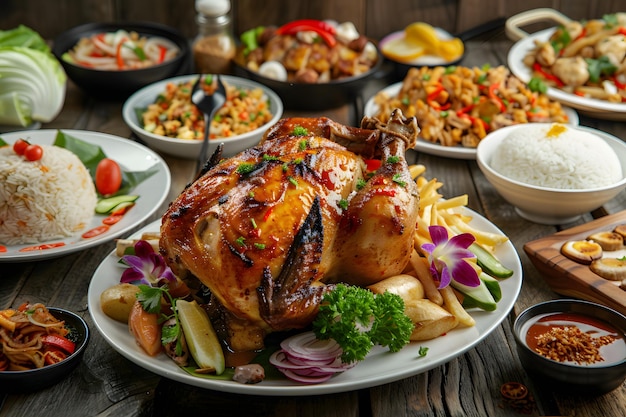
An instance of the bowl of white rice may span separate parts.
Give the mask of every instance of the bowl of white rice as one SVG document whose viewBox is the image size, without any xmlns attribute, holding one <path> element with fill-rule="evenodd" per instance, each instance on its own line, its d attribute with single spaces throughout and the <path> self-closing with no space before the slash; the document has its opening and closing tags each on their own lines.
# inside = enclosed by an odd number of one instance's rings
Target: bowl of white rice
<svg viewBox="0 0 626 417">
<path fill-rule="evenodd" d="M 93 181 L 88 170 L 76 155 L 68 150 L 56 146 L 42 145 L 43 151 L 42 159 L 35 161 L 30 161 L 15 152 L 11 146 L 0 147 L 0 245 L 15 245 L 29 243 L 39 243 L 70 236 L 85 229 L 92 219 L 97 201 L 97 196 Z"/>
<path fill-rule="evenodd" d="M 612 199 L 626 187 L 626 144 L 621 140 L 607 133 L 589 127 L 565 125 L 556 123 L 536 123 L 505 127 L 487 135 L 477 146 L 477 164 L 487 179 L 504 199 L 515 207 L 516 211 L 527 220 L 543 224 L 566 224 L 574 221 L 584 214 L 599 208 Z"/>
</svg>

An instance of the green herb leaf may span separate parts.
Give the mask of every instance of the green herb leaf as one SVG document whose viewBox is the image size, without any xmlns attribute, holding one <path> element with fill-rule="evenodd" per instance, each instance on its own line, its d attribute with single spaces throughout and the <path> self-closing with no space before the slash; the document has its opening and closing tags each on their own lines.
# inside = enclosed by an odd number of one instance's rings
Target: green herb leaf
<svg viewBox="0 0 626 417">
<path fill-rule="evenodd" d="M 153 313 L 158 314 L 161 309 L 161 298 L 163 293 L 163 289 L 143 284 L 138 285 L 139 291 L 137 295 L 137 299 L 141 304 L 144 310 L 149 313 Z"/>
</svg>

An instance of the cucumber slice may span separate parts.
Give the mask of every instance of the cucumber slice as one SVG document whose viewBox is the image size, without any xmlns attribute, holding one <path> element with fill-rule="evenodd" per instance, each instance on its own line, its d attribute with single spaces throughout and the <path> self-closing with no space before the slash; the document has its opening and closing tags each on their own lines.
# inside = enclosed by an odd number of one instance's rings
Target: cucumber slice
<svg viewBox="0 0 626 417">
<path fill-rule="evenodd" d="M 96 205 L 95 212 L 99 214 L 109 214 L 115 211 L 119 207 L 123 204 L 133 203 L 140 197 L 137 195 L 121 195 L 108 198 L 100 199 Z"/>
<path fill-rule="evenodd" d="M 499 281 L 495 278 L 484 272 L 483 272 L 478 276 L 484 283 L 496 302 L 500 301 L 502 297 L 502 293 Z"/>
<path fill-rule="evenodd" d="M 485 249 L 477 243 L 474 243 L 469 246 L 469 250 L 476 256 L 478 265 L 487 273 L 493 277 L 500 278 L 507 278 L 513 275 L 514 271 L 505 266 L 489 251 Z"/>
<path fill-rule="evenodd" d="M 451 281 L 450 285 L 455 289 L 463 294 L 464 298 L 462 304 L 464 308 L 477 307 L 487 311 L 493 311 L 497 309 L 497 304 L 495 300 L 484 281 L 481 278 L 479 285 L 475 287 L 471 287 L 460 283 L 454 280 Z"/>
</svg>

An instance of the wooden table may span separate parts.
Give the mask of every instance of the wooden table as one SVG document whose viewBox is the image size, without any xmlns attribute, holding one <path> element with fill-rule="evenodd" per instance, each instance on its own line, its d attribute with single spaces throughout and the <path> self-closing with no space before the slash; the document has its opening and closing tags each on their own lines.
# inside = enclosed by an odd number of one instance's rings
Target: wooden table
<svg viewBox="0 0 626 417">
<path fill-rule="evenodd" d="M 0 386 L 0 416 L 46 415 L 50 416 L 163 416 L 176 415 L 309 416 L 511 416 L 517 414 L 505 405 L 499 391 L 501 384 L 510 381 L 522 382 L 531 388 L 536 404 L 532 415 L 570 416 L 575 415 L 618 417 L 626 416 L 626 384 L 602 397 L 588 397 L 555 392 L 528 377 L 518 359 L 511 329 L 515 314 L 537 302 L 557 298 L 524 254 L 523 246 L 526 242 L 546 236 L 575 224 L 548 226 L 531 223 L 521 218 L 489 185 L 475 162 L 442 158 L 408 151 L 409 162 L 418 162 L 427 166 L 427 175 L 443 181 L 445 197 L 468 193 L 470 208 L 485 216 L 508 235 L 520 255 L 524 271 L 523 286 L 513 311 L 496 330 L 474 348 L 457 358 L 428 372 L 388 384 L 357 391 L 319 396 L 287 397 L 252 397 L 200 389 L 163 378 L 141 368 L 114 351 L 96 330 L 87 310 L 87 289 L 93 272 L 114 246 L 112 242 L 60 258 L 37 262 L 0 264 L 0 309 L 18 305 L 24 301 L 39 302 L 80 312 L 91 325 L 93 336 L 82 363 L 67 379 L 48 389 L 28 395 L 6 395 Z M 122 103 L 97 101 L 84 95 L 70 82 L 65 106 L 58 118 L 43 128 L 82 129 L 103 132 L 133 139 L 121 116 Z M 504 64 L 511 43 L 499 34 L 469 42 L 464 65 Z M 163 155 L 172 171 L 173 182 L 168 201 L 175 197 L 191 177 L 193 163 Z M 581 124 L 596 127 L 626 140 L 625 123 L 591 119 L 581 115 Z M 576 223 L 584 223 L 596 217 L 626 209 L 626 191 L 602 208 L 586 215 Z M 309 115 L 325 115 L 341 123 L 358 124 L 353 106 L 347 106 Z M 365 99 L 390 80 L 380 78 L 364 94 Z M 160 217 L 161 208 L 147 223 Z M 297 114 L 287 111 L 285 116 Z"/>
</svg>

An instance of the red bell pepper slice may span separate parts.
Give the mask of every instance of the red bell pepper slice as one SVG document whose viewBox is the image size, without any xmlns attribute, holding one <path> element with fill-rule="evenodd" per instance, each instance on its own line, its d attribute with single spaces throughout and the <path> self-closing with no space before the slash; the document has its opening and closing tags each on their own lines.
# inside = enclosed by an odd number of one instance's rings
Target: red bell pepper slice
<svg viewBox="0 0 626 417">
<path fill-rule="evenodd" d="M 49 346 L 60 349 L 65 352 L 70 354 L 74 353 L 75 349 L 75 343 L 64 337 L 59 335 L 48 334 L 43 336 L 42 335 L 42 340 L 43 344 Z"/>
<path fill-rule="evenodd" d="M 8 252 L 7 251 L 7 247 L 3 245 L 0 245 L 0 253 Z"/>
<path fill-rule="evenodd" d="M 159 50 L 159 56 L 158 63 L 162 63 L 164 62 L 167 51 L 167 50 L 168 49 L 161 45 L 158 46 Z"/>
<path fill-rule="evenodd" d="M 336 32 L 335 27 L 328 23 L 320 20 L 314 19 L 300 19 L 287 23 L 283 25 L 277 29 L 277 34 L 286 34 L 287 31 L 290 31 L 297 27 L 304 25 L 316 27 L 329 33 L 335 36 Z"/>
<path fill-rule="evenodd" d="M 550 80 L 554 82 L 557 86 L 562 87 L 566 84 L 565 83 L 559 79 L 559 78 L 552 74 L 548 73 L 543 69 L 539 63 L 535 62 L 533 65 L 533 70 L 538 73 L 543 77 L 548 80 Z"/>
<path fill-rule="evenodd" d="M 328 29 L 332 27 L 324 22 L 315 20 L 301 20 L 299 21 L 295 21 L 282 26 L 277 29 L 276 33 L 280 35 L 292 35 L 302 31 L 312 31 L 318 34 L 330 48 L 336 45 L 337 41 L 334 35 L 334 29 L 331 33 Z"/>
<path fill-rule="evenodd" d="M 499 83 L 494 83 L 489 86 L 489 97 L 495 101 L 499 107 L 499 108 L 501 112 L 505 112 L 507 108 L 503 100 L 498 96 L 496 92 L 499 88 Z"/>
</svg>

